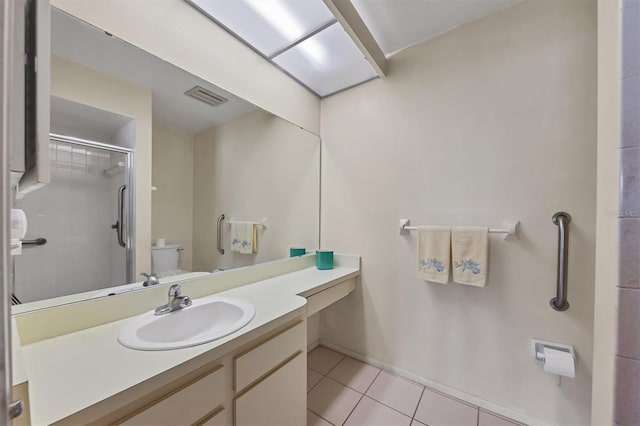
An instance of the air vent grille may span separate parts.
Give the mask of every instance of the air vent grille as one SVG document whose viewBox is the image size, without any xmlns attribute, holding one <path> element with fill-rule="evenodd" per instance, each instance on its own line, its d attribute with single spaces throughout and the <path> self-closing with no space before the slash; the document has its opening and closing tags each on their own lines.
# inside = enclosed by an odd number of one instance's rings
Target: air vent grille
<svg viewBox="0 0 640 426">
<path fill-rule="evenodd" d="M 184 93 L 186 95 L 214 107 L 219 105 L 228 101 L 229 100 L 225 98 L 199 86 L 196 86 Z"/>
</svg>

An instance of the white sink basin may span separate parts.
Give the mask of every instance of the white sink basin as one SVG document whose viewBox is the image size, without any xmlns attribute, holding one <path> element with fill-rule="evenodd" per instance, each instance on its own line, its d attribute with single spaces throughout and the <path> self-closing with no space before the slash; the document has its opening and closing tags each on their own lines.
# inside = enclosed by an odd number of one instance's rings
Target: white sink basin
<svg viewBox="0 0 640 426">
<path fill-rule="evenodd" d="M 145 350 L 168 350 L 194 346 L 213 341 L 237 331 L 247 325 L 253 318 L 255 314 L 255 307 L 250 303 L 242 300 L 212 296 L 194 300 L 191 306 L 163 315 L 155 315 L 153 311 L 143 314 L 129 322 L 120 330 L 118 341 L 123 345 L 132 349 Z"/>
</svg>

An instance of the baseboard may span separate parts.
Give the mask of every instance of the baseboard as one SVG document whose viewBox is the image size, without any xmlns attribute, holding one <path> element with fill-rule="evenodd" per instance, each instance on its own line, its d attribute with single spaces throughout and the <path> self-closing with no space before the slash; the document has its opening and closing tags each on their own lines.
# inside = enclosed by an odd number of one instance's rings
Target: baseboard
<svg viewBox="0 0 640 426">
<path fill-rule="evenodd" d="M 307 352 L 309 352 L 316 348 L 320 343 L 320 339 L 316 339 L 316 340 L 309 344 L 308 344 L 307 348 Z"/>
<path fill-rule="evenodd" d="M 507 408 L 466 393 L 434 381 L 424 378 L 402 369 L 362 354 L 354 352 L 350 350 L 322 339 L 318 341 L 314 342 L 314 347 L 319 344 L 328 348 L 344 354 L 371 365 L 393 373 L 425 386 L 431 389 L 446 395 L 478 407 L 483 410 L 494 413 L 530 426 L 551 426 L 547 423 L 530 417 L 524 413 Z"/>
</svg>

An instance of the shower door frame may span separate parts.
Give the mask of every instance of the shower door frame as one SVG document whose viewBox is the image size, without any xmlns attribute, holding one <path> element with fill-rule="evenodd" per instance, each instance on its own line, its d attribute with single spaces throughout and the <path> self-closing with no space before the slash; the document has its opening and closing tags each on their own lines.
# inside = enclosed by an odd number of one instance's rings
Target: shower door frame
<svg viewBox="0 0 640 426">
<path fill-rule="evenodd" d="M 126 163 L 126 177 L 125 182 L 127 186 L 126 197 L 125 217 L 126 229 L 125 237 L 126 247 L 126 283 L 131 283 L 135 282 L 135 233 L 136 229 L 135 212 L 135 195 L 136 191 L 134 166 L 135 156 L 135 150 L 114 145 L 58 134 L 50 133 L 49 137 L 51 141 L 61 142 L 69 144 L 124 154 Z"/>
</svg>

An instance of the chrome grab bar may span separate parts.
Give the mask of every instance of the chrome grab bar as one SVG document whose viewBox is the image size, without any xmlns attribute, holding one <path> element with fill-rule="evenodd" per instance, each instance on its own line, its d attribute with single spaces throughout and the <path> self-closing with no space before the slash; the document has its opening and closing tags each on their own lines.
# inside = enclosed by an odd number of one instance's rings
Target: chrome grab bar
<svg viewBox="0 0 640 426">
<path fill-rule="evenodd" d="M 568 266 L 568 235 L 569 231 L 568 226 L 571 220 L 570 214 L 563 212 L 558 212 L 553 215 L 552 220 L 558 227 L 558 253 L 557 276 L 557 295 L 549 301 L 551 308 L 557 311 L 566 311 L 570 306 L 567 300 L 567 288 Z"/>
<path fill-rule="evenodd" d="M 118 213 L 117 221 L 113 226 L 112 224 L 112 229 L 116 229 L 118 240 L 119 245 L 122 247 L 126 247 L 126 243 L 124 240 L 123 232 L 124 228 L 124 193 L 126 189 L 126 185 L 121 185 L 118 191 Z"/>
<path fill-rule="evenodd" d="M 32 245 L 41 246 L 46 244 L 47 242 L 46 238 L 39 237 L 41 238 L 29 239 L 25 239 L 21 240 L 22 245 Z"/>
<path fill-rule="evenodd" d="M 225 214 L 221 214 L 218 219 L 217 222 L 217 250 L 222 254 L 226 253 L 222 247 L 222 239 L 221 230 L 222 222 L 225 218 Z"/>
</svg>

